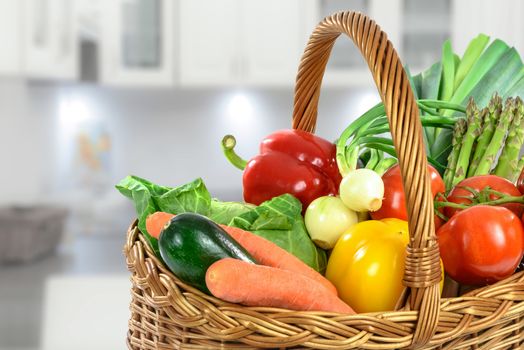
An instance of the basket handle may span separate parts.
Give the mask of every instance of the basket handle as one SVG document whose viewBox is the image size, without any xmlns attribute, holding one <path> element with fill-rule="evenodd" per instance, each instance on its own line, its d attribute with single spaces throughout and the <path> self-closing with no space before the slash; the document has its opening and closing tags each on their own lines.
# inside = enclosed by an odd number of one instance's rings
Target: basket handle
<svg viewBox="0 0 524 350">
<path fill-rule="evenodd" d="M 296 82 L 293 117 L 293 128 L 314 132 L 317 116 L 317 109 L 322 79 L 330 53 L 336 39 L 343 33 L 349 36 L 365 58 L 371 71 L 385 108 L 401 171 L 406 197 L 410 236 L 410 242 L 407 251 L 403 284 L 411 289 L 409 294 L 406 289 L 401 303 L 405 308 L 418 311 L 418 319 L 411 346 L 415 349 L 426 344 L 435 333 L 439 316 L 440 298 L 439 283 L 441 276 L 438 246 L 434 233 L 433 205 L 429 177 L 427 171 L 427 162 L 418 108 L 409 81 L 396 52 L 386 35 L 375 22 L 363 14 L 351 11 L 337 13 L 325 18 L 316 28 L 310 38 L 301 60 Z"/>
</svg>

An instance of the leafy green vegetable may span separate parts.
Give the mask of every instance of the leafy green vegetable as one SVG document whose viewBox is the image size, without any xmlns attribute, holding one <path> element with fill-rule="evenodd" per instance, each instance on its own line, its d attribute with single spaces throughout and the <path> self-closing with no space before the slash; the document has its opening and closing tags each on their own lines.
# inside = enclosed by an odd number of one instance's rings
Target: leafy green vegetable
<svg viewBox="0 0 524 350">
<path fill-rule="evenodd" d="M 515 96 L 524 97 L 524 77 L 521 77 L 502 97 L 506 98 L 509 97 Z"/>
<path fill-rule="evenodd" d="M 198 178 L 192 182 L 172 189 L 159 197 L 155 198 L 160 211 L 162 211 L 174 214 L 178 214 L 188 212 L 198 213 L 203 215 L 208 216 L 210 212 L 211 202 L 211 197 L 201 178 Z"/>
<path fill-rule="evenodd" d="M 448 101 L 465 105 L 469 96 L 471 96 L 471 92 L 481 80 L 500 59 L 509 48 L 509 46 L 501 40 L 495 39 L 482 54 L 464 78 L 462 82 L 454 92 L 452 98 Z M 495 90 L 490 85 L 484 85 L 483 90 L 491 96 Z M 446 111 L 443 115 L 452 115 L 453 113 Z"/>
<path fill-rule="evenodd" d="M 470 70 L 475 63 L 478 59 L 485 48 L 489 41 L 489 36 L 483 34 L 479 34 L 476 38 L 471 41 L 465 51 L 460 63 L 457 68 L 454 81 L 454 90 L 456 90 Z"/>
<path fill-rule="evenodd" d="M 421 92 L 418 99 L 437 99 L 439 94 L 439 87 L 441 82 L 442 70 L 442 63 L 438 62 L 434 64 L 428 69 L 422 73 L 421 72 L 422 80 Z"/>
<path fill-rule="evenodd" d="M 154 198 L 162 195 L 168 192 L 170 189 L 166 187 L 156 185 L 144 179 L 134 176 L 128 176 L 119 183 L 116 187 L 123 195 L 131 199 L 134 203 L 138 218 L 138 227 L 149 243 L 157 256 L 160 256 L 157 239 L 153 238 L 146 230 L 145 224 L 147 216 L 155 212 L 160 210 L 156 203 Z"/>
<path fill-rule="evenodd" d="M 495 91 L 502 95 L 503 95 L 512 87 L 507 85 L 515 76 L 519 76 L 522 66 L 522 62 L 518 53 L 513 47 L 505 52 L 491 68 L 488 73 L 486 73 L 469 93 L 469 97 L 466 97 L 462 102 L 463 105 L 470 96 L 474 98 L 476 104 L 480 106 L 486 106 Z"/>
<path fill-rule="evenodd" d="M 442 102 L 448 102 L 465 106 L 472 96 L 479 107 L 484 107 L 496 91 L 504 97 L 519 96 L 524 96 L 524 66 L 517 52 L 501 40 L 496 39 L 489 43 L 490 38 L 484 34 L 480 34 L 469 43 L 461 59 L 452 50 L 449 40 L 444 43 L 442 49 L 442 59 L 434 64 L 427 70 L 411 78 L 411 84 L 416 90 L 418 100 L 431 99 L 438 99 Z M 452 130 L 447 128 L 436 128 L 432 125 L 424 125 L 424 138 L 429 159 L 438 164 L 446 165 L 452 146 Z M 443 110 L 439 109 L 435 112 L 441 113 L 446 117 L 458 118 L 461 114 L 452 109 Z M 421 115 L 432 114 L 432 112 L 419 105 Z"/>
<path fill-rule="evenodd" d="M 208 217 L 217 223 L 238 227 L 255 233 L 275 243 L 296 256 L 310 266 L 318 270 L 323 270 L 326 266 L 326 253 L 314 245 L 308 236 L 301 213 L 301 202 L 291 195 L 284 195 L 263 203 L 258 207 L 250 204 L 233 202 L 222 202 L 212 198 L 203 181 L 199 178 L 187 184 L 174 188 L 159 186 L 137 176 L 128 176 L 116 186 L 119 191 L 134 202 L 139 222 L 138 226 L 155 252 L 159 257 L 158 241 L 149 235 L 145 226 L 147 216 L 157 211 L 163 211 L 175 214 L 190 212 L 197 213 Z"/>
<path fill-rule="evenodd" d="M 263 203 L 259 206 L 233 219 L 228 225 L 237 227 L 254 233 L 271 241 L 299 258 L 314 269 L 321 272 L 325 270 L 327 262 L 325 251 L 315 246 L 309 237 L 301 214 L 302 206 L 299 200 L 288 194 L 284 194 Z"/>
<path fill-rule="evenodd" d="M 209 218 L 215 222 L 220 223 L 226 224 L 230 223 L 232 219 L 249 211 L 257 206 L 251 204 L 238 202 L 222 202 L 218 200 L 214 199 L 211 202 Z"/>
<path fill-rule="evenodd" d="M 454 87 L 455 65 L 454 56 L 451 45 L 451 43 L 448 39 L 443 45 L 442 54 L 442 78 L 439 99 L 446 101 L 450 100 L 450 99 L 453 94 Z"/>
</svg>

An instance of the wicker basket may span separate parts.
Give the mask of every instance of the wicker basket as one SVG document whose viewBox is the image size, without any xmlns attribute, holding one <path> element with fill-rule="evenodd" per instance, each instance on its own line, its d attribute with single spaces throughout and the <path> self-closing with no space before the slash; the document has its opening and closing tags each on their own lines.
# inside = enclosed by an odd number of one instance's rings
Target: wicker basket
<svg viewBox="0 0 524 350">
<path fill-rule="evenodd" d="M 315 128 L 321 82 L 331 49 L 337 37 L 343 32 L 351 38 L 365 58 L 371 71 L 386 109 L 406 191 L 411 241 L 406 259 L 404 279 L 405 290 L 396 311 L 368 314 L 346 315 L 322 312 L 300 312 L 273 308 L 245 307 L 218 300 L 182 283 L 156 258 L 134 222 L 129 229 L 125 252 L 132 282 L 131 316 L 127 341 L 129 349 L 245 349 L 270 348 L 357 349 L 521 349 L 524 342 L 524 273 L 518 273 L 494 285 L 476 290 L 464 295 L 441 299 L 439 293 L 440 268 L 438 247 L 434 233 L 432 203 L 429 180 L 425 170 L 427 164 L 417 106 L 403 67 L 391 43 L 375 22 L 360 13 L 342 12 L 326 18 L 319 24 L 310 38 L 300 64 L 296 85 L 292 127 L 313 132 Z"/>
</svg>

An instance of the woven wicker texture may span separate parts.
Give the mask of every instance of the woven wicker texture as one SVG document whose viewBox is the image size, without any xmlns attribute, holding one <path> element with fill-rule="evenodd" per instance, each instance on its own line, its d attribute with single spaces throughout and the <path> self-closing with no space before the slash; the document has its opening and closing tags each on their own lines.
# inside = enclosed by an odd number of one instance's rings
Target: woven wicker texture
<svg viewBox="0 0 524 350">
<path fill-rule="evenodd" d="M 440 274 L 439 254 L 435 238 L 429 180 L 426 173 L 426 158 L 417 108 L 406 75 L 395 51 L 387 37 L 373 21 L 360 13 L 342 12 L 324 19 L 314 31 L 303 55 L 297 78 L 293 119 L 293 127 L 314 132 L 322 78 L 334 40 L 343 33 L 350 37 L 366 59 L 386 108 L 406 190 L 411 241 L 407 256 L 404 283 L 407 287 L 397 311 L 370 314 L 344 315 L 321 312 L 299 312 L 272 308 L 248 307 L 227 303 L 202 293 L 178 280 L 156 257 L 140 233 L 135 222 L 129 229 L 124 251 L 132 283 L 131 318 L 129 322 L 128 345 L 130 349 L 245 349 L 270 348 L 357 349 L 520 349 L 524 339 L 524 273 L 519 273 L 494 285 L 476 290 L 460 297 L 440 299 L 438 285 Z"/>
</svg>

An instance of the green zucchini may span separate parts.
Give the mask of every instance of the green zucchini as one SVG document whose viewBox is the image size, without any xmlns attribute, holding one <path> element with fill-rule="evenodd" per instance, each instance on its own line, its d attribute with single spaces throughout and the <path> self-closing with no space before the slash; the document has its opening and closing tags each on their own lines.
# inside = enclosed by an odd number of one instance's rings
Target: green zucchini
<svg viewBox="0 0 524 350">
<path fill-rule="evenodd" d="M 182 281 L 206 293 L 210 294 L 205 282 L 205 275 L 209 266 L 218 260 L 229 257 L 252 263 L 256 263 L 255 259 L 223 229 L 207 217 L 193 213 L 184 213 L 176 216 L 168 223 L 161 233 L 159 239 L 159 246 L 161 257 L 172 272 Z"/>
</svg>

